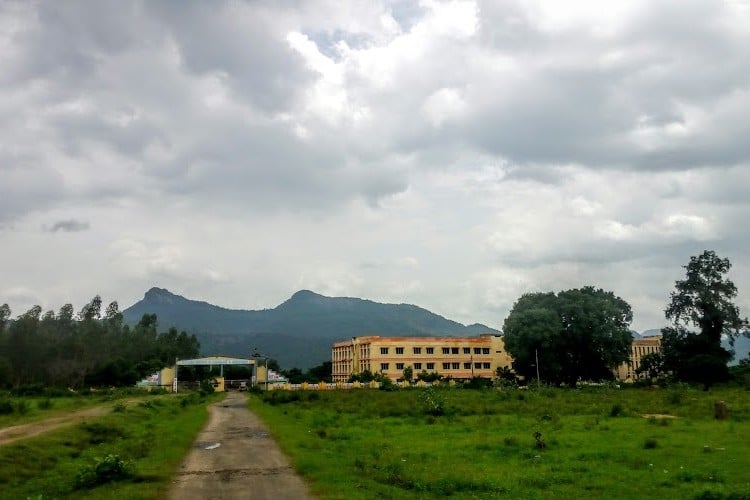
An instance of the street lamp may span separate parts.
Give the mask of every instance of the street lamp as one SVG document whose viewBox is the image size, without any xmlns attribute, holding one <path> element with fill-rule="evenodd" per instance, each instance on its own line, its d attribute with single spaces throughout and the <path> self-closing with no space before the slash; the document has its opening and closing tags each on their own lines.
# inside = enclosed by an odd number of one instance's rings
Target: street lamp
<svg viewBox="0 0 750 500">
<path fill-rule="evenodd" d="M 251 355 L 252 357 L 257 359 L 264 358 L 265 375 L 264 380 L 265 378 L 264 386 L 265 384 L 265 389 L 267 392 L 268 388 L 268 356 L 262 353 L 258 352 L 257 348 L 255 348 L 253 354 Z M 257 369 L 256 372 L 257 374 Z"/>
</svg>

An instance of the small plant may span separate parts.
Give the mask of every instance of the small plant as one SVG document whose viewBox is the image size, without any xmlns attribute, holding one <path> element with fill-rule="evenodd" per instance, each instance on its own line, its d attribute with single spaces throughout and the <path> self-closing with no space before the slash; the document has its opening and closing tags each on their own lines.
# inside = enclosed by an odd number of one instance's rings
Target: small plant
<svg viewBox="0 0 750 500">
<path fill-rule="evenodd" d="M 421 402 L 425 413 L 432 416 L 440 416 L 445 414 L 445 401 L 441 394 L 433 387 L 428 387 L 419 394 L 420 403 Z"/>
<path fill-rule="evenodd" d="M 29 409 L 29 406 L 26 400 L 20 400 L 16 405 L 16 410 L 20 415 L 24 415 L 28 413 Z"/>
<path fill-rule="evenodd" d="M 654 449 L 658 447 L 658 441 L 654 438 L 647 438 L 644 442 L 644 449 Z"/>
<path fill-rule="evenodd" d="M 0 403 L 0 415 L 5 415 L 12 414 L 14 410 L 12 403 L 8 400 L 1 400 Z"/>
<path fill-rule="evenodd" d="M 618 403 L 616 403 L 611 407 L 610 414 L 611 417 L 615 417 L 619 416 L 623 414 L 624 410 L 623 406 Z"/>
<path fill-rule="evenodd" d="M 102 459 L 97 459 L 93 465 L 86 466 L 80 469 L 76 477 L 75 484 L 76 489 L 90 488 L 99 485 L 117 481 L 129 479 L 133 477 L 130 464 L 122 459 L 119 455 L 110 454 Z"/>
<path fill-rule="evenodd" d="M 535 447 L 538 449 L 542 449 L 546 448 L 546 444 L 541 433 L 542 432 L 536 431 L 533 436 L 534 436 L 535 440 Z"/>
<path fill-rule="evenodd" d="M 121 402 L 117 402 L 113 407 L 113 412 L 120 413 L 125 412 L 126 408 L 126 406 L 125 404 Z"/>
<path fill-rule="evenodd" d="M 517 446 L 518 442 L 518 441 L 515 437 L 509 436 L 510 437 L 506 437 L 502 440 L 505 446 L 513 447 Z"/>
<path fill-rule="evenodd" d="M 52 408 L 53 404 L 51 400 L 48 398 L 43 400 L 42 400 L 37 403 L 37 408 L 40 410 L 46 410 Z"/>
</svg>

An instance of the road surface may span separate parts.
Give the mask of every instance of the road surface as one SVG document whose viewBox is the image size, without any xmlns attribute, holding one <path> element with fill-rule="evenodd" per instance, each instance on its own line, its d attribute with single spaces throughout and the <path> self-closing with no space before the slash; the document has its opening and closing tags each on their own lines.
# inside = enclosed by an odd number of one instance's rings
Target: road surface
<svg viewBox="0 0 750 500">
<path fill-rule="evenodd" d="M 170 491 L 169 498 L 176 500 L 254 499 L 299 500 L 313 499 L 304 481 L 295 473 L 286 457 L 272 438 L 259 418 L 248 410 L 246 395 L 231 391 L 224 400 L 209 406 L 210 417 L 206 426 L 200 433 L 191 451 L 181 466 Z"/>
</svg>

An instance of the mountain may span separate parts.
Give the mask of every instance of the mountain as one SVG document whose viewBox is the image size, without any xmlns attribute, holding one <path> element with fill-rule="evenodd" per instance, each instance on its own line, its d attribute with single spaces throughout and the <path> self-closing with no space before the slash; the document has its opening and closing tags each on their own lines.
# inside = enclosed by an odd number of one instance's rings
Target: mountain
<svg viewBox="0 0 750 500">
<path fill-rule="evenodd" d="M 157 314 L 160 331 L 171 327 L 197 334 L 203 355 L 220 354 L 243 357 L 248 356 L 256 349 L 278 360 L 283 368 L 299 367 L 304 369 L 330 360 L 331 342 L 359 335 L 450 336 L 469 336 L 499 331 L 480 324 L 465 325 L 450 320 L 414 305 L 404 304 L 385 304 L 359 298 L 327 297 L 308 290 L 298 291 L 276 308 L 261 310 L 235 310 L 185 298 L 161 288 L 153 288 L 146 292 L 143 299 L 123 311 L 127 323 L 136 324 L 144 314 Z"/>
</svg>

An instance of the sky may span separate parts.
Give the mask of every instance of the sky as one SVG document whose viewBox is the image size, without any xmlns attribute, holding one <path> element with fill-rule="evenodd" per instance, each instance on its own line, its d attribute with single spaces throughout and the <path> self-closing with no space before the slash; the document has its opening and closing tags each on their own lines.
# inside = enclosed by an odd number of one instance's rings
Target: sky
<svg viewBox="0 0 750 500">
<path fill-rule="evenodd" d="M 70 302 L 77 310 L 97 294 L 126 308 L 153 286 L 229 308 L 273 308 L 300 289 L 385 302 L 415 304 L 465 324 L 479 322 L 499 329 L 515 301 L 524 293 L 562 290 L 590 285 L 612 291 L 632 305 L 636 331 L 664 326 L 664 308 L 690 257 L 711 248 L 734 264 L 729 276 L 739 288 L 737 302 L 744 316 L 750 313 L 750 0 L 674 1 L 400 1 L 390 0 L 164 1 L 0 1 L 0 303 L 7 302 L 16 317 L 36 304 L 53 311 Z"/>
</svg>

